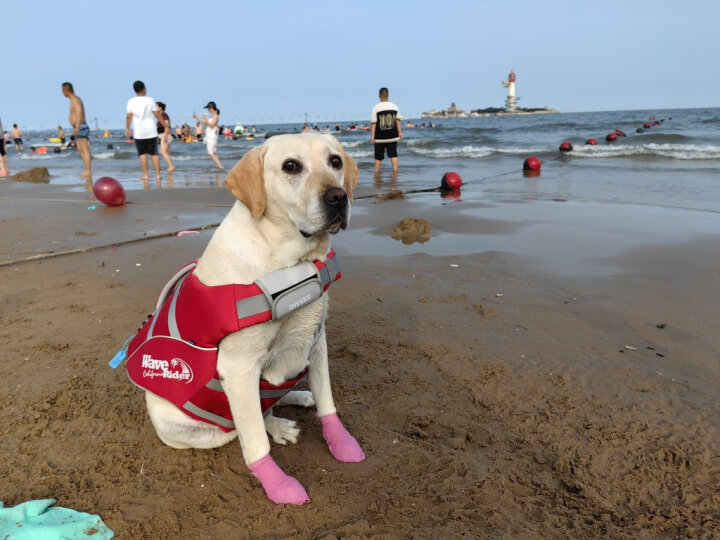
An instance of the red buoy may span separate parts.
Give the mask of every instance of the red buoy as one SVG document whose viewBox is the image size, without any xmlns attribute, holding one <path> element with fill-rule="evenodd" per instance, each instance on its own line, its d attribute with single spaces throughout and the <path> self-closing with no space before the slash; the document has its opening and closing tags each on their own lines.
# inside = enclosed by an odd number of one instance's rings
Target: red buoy
<svg viewBox="0 0 720 540">
<path fill-rule="evenodd" d="M 651 127 L 651 124 L 647 122 L 643 124 L 643 127 L 646 128 L 646 129 Z"/>
<path fill-rule="evenodd" d="M 567 152 L 572 151 L 573 147 L 573 146 L 570 141 L 565 141 L 560 144 L 559 149 L 562 152 Z"/>
<path fill-rule="evenodd" d="M 446 172 L 443 176 L 441 181 L 441 185 L 442 189 L 451 191 L 454 190 L 459 190 L 462 185 L 462 180 L 459 174 L 452 172 Z"/>
<path fill-rule="evenodd" d="M 595 138 L 591 138 L 587 140 L 585 144 L 588 145 L 597 145 L 598 143 L 598 142 Z"/>
<path fill-rule="evenodd" d="M 126 199 L 124 188 L 117 180 L 111 177 L 102 177 L 97 180 L 93 186 L 93 192 L 96 198 L 108 206 L 119 206 L 124 204 Z"/>
<path fill-rule="evenodd" d="M 613 132 L 619 137 L 626 137 L 627 135 L 622 131 L 618 129 L 617 129 Z"/>
<path fill-rule="evenodd" d="M 608 135 L 607 133 L 606 140 L 608 142 L 613 142 L 617 140 L 617 135 L 614 133 L 609 133 Z"/>
<path fill-rule="evenodd" d="M 530 156 L 525 160 L 523 165 L 523 169 L 527 171 L 538 171 L 541 169 L 542 163 L 540 159 L 534 156 Z"/>
<path fill-rule="evenodd" d="M 659 126 L 660 124 L 660 122 L 659 121 L 655 121 L 654 123 L 653 121 L 653 126 Z"/>
</svg>

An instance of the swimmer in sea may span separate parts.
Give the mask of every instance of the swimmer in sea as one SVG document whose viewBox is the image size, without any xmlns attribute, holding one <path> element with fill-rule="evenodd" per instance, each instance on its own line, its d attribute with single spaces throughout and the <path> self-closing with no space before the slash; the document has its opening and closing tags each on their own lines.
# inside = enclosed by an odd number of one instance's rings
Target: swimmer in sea
<svg viewBox="0 0 720 540">
<path fill-rule="evenodd" d="M 70 122 L 73 127 L 73 134 L 74 140 L 84 165 L 84 169 L 80 176 L 89 178 L 92 176 L 91 171 L 91 157 L 89 141 L 90 129 L 86 121 L 85 111 L 83 102 L 74 92 L 73 85 L 69 82 L 65 82 L 61 84 L 62 94 L 70 100 L 70 109 L 69 118 Z"/>
</svg>

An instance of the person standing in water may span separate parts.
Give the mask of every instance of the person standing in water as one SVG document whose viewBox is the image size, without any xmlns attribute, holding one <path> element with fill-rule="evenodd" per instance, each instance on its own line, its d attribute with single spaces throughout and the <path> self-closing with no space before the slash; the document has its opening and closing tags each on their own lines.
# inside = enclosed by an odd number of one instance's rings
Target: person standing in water
<svg viewBox="0 0 720 540">
<path fill-rule="evenodd" d="M 375 173 L 379 173 L 381 162 L 384 158 L 386 152 L 391 161 L 394 173 L 398 171 L 397 144 L 403 137 L 402 133 L 401 122 L 398 118 L 399 111 L 397 106 L 393 103 L 388 101 L 389 97 L 389 89 L 383 86 L 379 91 L 379 96 L 380 102 L 376 104 L 372 110 L 371 127 L 371 143 L 374 144 L 375 152 L 375 163 L 374 167 Z"/>
<path fill-rule="evenodd" d="M 22 153 L 24 150 L 24 145 L 22 139 L 22 133 L 17 124 L 13 124 L 12 135 L 16 153 Z"/>
<path fill-rule="evenodd" d="M 202 120 L 194 114 L 193 116 L 198 122 L 206 127 L 204 138 L 208 153 L 215 163 L 216 167 L 220 169 L 224 169 L 217 155 L 218 124 L 220 111 L 217 108 L 214 101 L 210 101 L 204 108 L 208 110 L 211 115 L 209 119 L 207 114 L 203 114 Z"/>
<path fill-rule="evenodd" d="M 89 141 L 90 129 L 86 122 L 86 115 L 83 102 L 74 92 L 73 85 L 69 82 L 65 82 L 61 84 L 62 94 L 70 100 L 70 107 L 69 120 L 73 128 L 73 136 L 79 153 L 84 165 L 84 169 L 80 176 L 91 178 L 91 157 Z"/>
<path fill-rule="evenodd" d="M 158 134 L 160 141 L 160 152 L 168 165 L 168 172 L 175 170 L 170 154 L 170 147 L 172 140 L 170 119 L 166 111 L 166 105 L 162 102 L 157 102 L 157 105 L 160 109 L 163 122 L 158 122 L 157 127 Z M 165 123 L 168 125 L 167 130 L 165 127 Z"/>
<path fill-rule="evenodd" d="M 60 139 L 61 145 L 65 146 L 66 139 L 64 131 L 62 127 L 63 126 L 58 125 L 58 138 Z"/>
<path fill-rule="evenodd" d="M 127 102 L 126 131 L 125 135 L 129 138 L 131 134 L 130 125 L 133 124 L 133 135 L 140 162 L 143 175 L 141 180 L 148 181 L 148 155 L 151 156 L 157 180 L 161 179 L 159 160 L 157 153 L 157 141 L 158 137 L 157 124 L 162 122 L 165 128 L 169 131 L 169 123 L 162 118 L 159 108 L 151 97 L 146 96 L 147 91 L 143 81 L 134 81 L 133 88 L 137 95 Z"/>
</svg>

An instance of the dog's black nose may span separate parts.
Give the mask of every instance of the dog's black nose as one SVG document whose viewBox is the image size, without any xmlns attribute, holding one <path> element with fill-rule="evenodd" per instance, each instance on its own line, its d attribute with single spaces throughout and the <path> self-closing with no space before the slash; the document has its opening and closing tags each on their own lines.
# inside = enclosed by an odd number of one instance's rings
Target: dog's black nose
<svg viewBox="0 0 720 540">
<path fill-rule="evenodd" d="M 336 187 L 332 187 L 327 190 L 324 194 L 323 198 L 325 203 L 329 206 L 340 209 L 344 208 L 347 204 L 348 200 L 347 193 L 341 188 Z"/>
</svg>

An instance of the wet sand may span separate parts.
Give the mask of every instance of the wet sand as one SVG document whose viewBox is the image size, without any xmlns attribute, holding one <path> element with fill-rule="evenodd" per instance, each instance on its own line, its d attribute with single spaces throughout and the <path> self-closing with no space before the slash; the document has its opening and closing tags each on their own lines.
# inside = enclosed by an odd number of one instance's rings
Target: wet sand
<svg viewBox="0 0 720 540">
<path fill-rule="evenodd" d="M 684 223 L 667 222 L 664 243 L 640 223 L 629 232 L 616 207 L 606 207 L 617 230 L 580 217 L 602 209 L 549 203 L 440 205 L 419 196 L 373 204 L 372 198 L 357 201 L 350 231 L 334 237 L 344 276 L 333 289 L 327 335 L 338 414 L 364 447 L 368 460 L 358 465 L 337 464 L 329 455 L 313 412 L 290 407 L 277 414 L 297 420 L 304 431 L 298 446 L 271 446 L 276 462 L 305 485 L 313 502 L 299 509 L 272 505 L 244 465 L 237 442 L 215 450 L 173 450 L 159 442 L 147 416 L 142 393 L 106 363 L 150 311 L 163 284 L 181 265 L 199 256 L 213 231 L 178 238 L 168 234 L 221 221 L 233 199 L 219 189 L 129 192 L 126 208 L 88 210 L 85 196 L 49 186 L 2 185 L 1 197 L 0 284 L 3 352 L 0 367 L 0 498 L 8 507 L 30 499 L 55 497 L 59 505 L 99 514 L 119 538 L 298 537 L 326 538 L 579 537 L 720 537 L 720 376 L 718 319 L 720 315 L 720 236 L 716 228 L 699 235 L 688 214 Z M 389 236 L 406 216 L 428 220 L 433 235 L 429 242 L 407 246 Z M 91 248 L 101 249 L 16 264 L 14 260 Z M 543 226 L 566 234 L 541 234 Z M 459 236 L 476 238 L 463 246 Z M 518 217 L 517 205 L 529 209 Z"/>
</svg>

